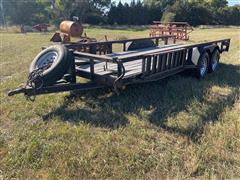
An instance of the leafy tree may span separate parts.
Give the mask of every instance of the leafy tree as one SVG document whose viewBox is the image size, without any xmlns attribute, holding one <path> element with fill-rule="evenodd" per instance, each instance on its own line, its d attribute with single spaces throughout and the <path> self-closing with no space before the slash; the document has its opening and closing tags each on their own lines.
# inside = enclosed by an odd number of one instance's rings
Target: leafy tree
<svg viewBox="0 0 240 180">
<path fill-rule="evenodd" d="M 37 22 L 42 23 L 40 22 L 44 22 L 47 18 L 47 17 L 45 14 L 44 7 L 40 4 L 38 0 L 32 1 L 23 1 L 10 0 L 6 1 L 3 1 L 3 5 L 5 8 L 5 13 L 8 19 L 11 23 L 18 24 L 25 24 L 32 25 Z"/>
<path fill-rule="evenodd" d="M 236 6 L 228 7 L 221 8 L 217 11 L 216 16 L 217 16 L 216 21 L 217 24 L 231 25 L 235 25 L 239 26 L 240 24 L 240 6 L 238 5 L 234 5 Z"/>
<path fill-rule="evenodd" d="M 215 9 L 227 7 L 228 3 L 228 1 L 226 0 L 209 0 L 207 1 L 211 8 L 215 8 Z"/>
<path fill-rule="evenodd" d="M 172 6 L 167 7 L 162 18 L 162 20 L 169 21 L 180 21 L 180 22 L 184 21 L 188 22 L 192 25 L 197 26 L 195 25 L 206 24 L 211 24 L 213 21 L 213 14 L 207 5 L 207 3 L 200 3 L 199 0 L 193 0 L 189 1 L 179 0 L 180 1 L 176 1 Z"/>
<path fill-rule="evenodd" d="M 79 17 L 81 22 L 84 22 L 88 15 L 92 13 L 99 16 L 103 16 L 103 12 L 110 4 L 111 0 L 80 0 L 82 1 L 76 0 L 55 0 L 53 4 L 53 9 L 51 15 L 52 13 L 52 19 L 57 19 L 58 22 L 64 19 L 71 19 L 73 15 L 74 16 L 78 16 Z"/>
<path fill-rule="evenodd" d="M 113 4 L 115 3 L 111 4 L 110 10 L 108 14 L 108 23 L 111 24 L 111 25 L 116 23 L 116 19 L 118 18 L 118 13 L 117 15 L 118 11 L 118 10 L 115 4 Z"/>
<path fill-rule="evenodd" d="M 210 9 L 205 6 L 206 5 L 195 3 L 191 3 L 190 2 L 189 7 L 188 14 L 189 12 L 188 19 L 189 17 L 188 22 L 194 26 L 204 24 L 212 24 L 212 21 L 213 17 Z"/>
<path fill-rule="evenodd" d="M 174 22 L 175 20 L 176 13 L 170 12 L 165 12 L 162 17 L 161 21 L 164 22 Z"/>
<path fill-rule="evenodd" d="M 80 21 L 84 22 L 89 16 L 93 17 L 97 17 L 99 19 L 104 19 L 104 12 L 109 5 L 112 0 L 46 0 L 32 0 L 28 1 L 18 0 L 9 0 L 7 1 L 3 1 L 4 10 L 6 15 L 11 23 L 18 24 L 27 24 L 32 25 L 37 23 L 48 22 L 50 18 L 52 23 L 57 23 L 57 24 L 61 21 L 65 19 L 71 19 L 74 15 L 80 17 Z"/>
<path fill-rule="evenodd" d="M 145 0 L 143 1 L 145 5 L 147 5 L 151 7 L 156 7 L 164 9 L 168 6 L 170 6 L 174 4 L 177 0 Z"/>
<path fill-rule="evenodd" d="M 149 23 L 150 13 L 148 12 L 150 12 L 147 6 L 143 6 L 145 5 L 139 0 L 137 2 L 133 0 L 130 4 L 130 5 L 126 3 L 123 5 L 120 0 L 117 6 L 114 3 L 112 4 L 108 14 L 109 22 L 111 24 L 121 24 L 119 25 L 125 24 L 140 25 Z"/>
</svg>

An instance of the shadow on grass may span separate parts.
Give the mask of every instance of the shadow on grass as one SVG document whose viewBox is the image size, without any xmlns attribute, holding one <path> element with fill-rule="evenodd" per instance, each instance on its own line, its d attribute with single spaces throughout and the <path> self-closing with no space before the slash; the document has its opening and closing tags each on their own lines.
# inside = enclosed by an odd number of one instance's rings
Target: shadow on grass
<svg viewBox="0 0 240 180">
<path fill-rule="evenodd" d="M 231 107 L 239 96 L 240 80 L 240 66 L 235 65 L 220 64 L 220 68 L 217 72 L 210 74 L 203 80 L 199 80 L 194 77 L 183 75 L 178 75 L 162 80 L 156 82 L 134 85 L 130 86 L 123 92 L 119 96 L 106 89 L 90 91 L 81 93 L 81 96 L 75 99 L 66 98 L 65 102 L 54 111 L 42 117 L 45 120 L 49 120 L 56 116 L 62 120 L 76 123 L 77 122 L 83 122 L 91 124 L 98 127 L 115 128 L 127 125 L 129 122 L 125 114 L 135 115 L 140 119 L 146 120 L 159 127 L 174 133 L 185 135 L 194 140 L 198 140 L 201 135 L 204 128 L 204 124 L 210 121 L 217 119 L 218 115 L 227 107 Z M 185 111 L 198 117 L 194 126 L 190 126 L 183 128 L 174 125 L 170 125 L 169 118 L 173 117 L 183 111 Z M 236 90 L 221 98 L 216 97 L 217 100 L 211 101 L 206 100 L 207 90 L 214 86 L 235 88 Z M 206 109 L 202 113 L 198 108 L 198 104 L 194 104 L 195 101 L 205 105 Z M 77 105 L 82 102 L 85 105 Z"/>
<path fill-rule="evenodd" d="M 64 103 L 58 107 L 55 111 L 49 113 L 43 116 L 43 120 L 47 121 L 53 118 L 54 117 L 58 117 L 58 120 L 59 119 L 73 123 L 77 123 L 82 122 L 90 124 L 99 127 L 106 128 L 110 128 L 114 129 L 123 126 L 127 125 L 129 123 L 127 118 L 124 116 L 123 112 L 118 112 L 108 104 L 101 104 L 102 102 L 100 99 L 98 102 L 98 99 L 96 95 L 92 94 L 96 99 L 94 103 L 88 96 L 92 96 L 91 95 L 94 91 L 90 93 L 84 93 L 84 98 L 81 97 L 73 98 L 70 96 L 68 96 L 64 99 Z M 74 103 L 78 101 L 84 102 L 84 105 L 73 105 Z"/>
</svg>

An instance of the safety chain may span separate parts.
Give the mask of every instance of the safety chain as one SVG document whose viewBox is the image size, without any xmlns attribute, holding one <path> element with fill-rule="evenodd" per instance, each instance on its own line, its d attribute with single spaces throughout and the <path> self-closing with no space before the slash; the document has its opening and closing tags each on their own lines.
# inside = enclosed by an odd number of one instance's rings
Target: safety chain
<svg viewBox="0 0 240 180">
<path fill-rule="evenodd" d="M 122 61 L 115 59 L 114 58 L 114 62 L 116 62 L 121 69 L 122 72 L 121 73 L 119 77 L 115 80 L 113 84 L 114 90 L 117 94 L 119 94 L 118 85 L 119 81 L 124 77 L 125 73 L 125 68 L 122 62 Z"/>
<path fill-rule="evenodd" d="M 32 88 L 33 91 L 32 91 L 31 95 L 25 94 L 26 99 L 32 101 L 34 101 L 36 97 L 36 90 L 41 89 L 43 87 L 44 83 L 42 77 L 44 71 L 50 67 L 52 63 L 49 63 L 41 67 L 36 69 L 29 73 L 27 82 L 25 88 L 28 87 Z"/>
</svg>

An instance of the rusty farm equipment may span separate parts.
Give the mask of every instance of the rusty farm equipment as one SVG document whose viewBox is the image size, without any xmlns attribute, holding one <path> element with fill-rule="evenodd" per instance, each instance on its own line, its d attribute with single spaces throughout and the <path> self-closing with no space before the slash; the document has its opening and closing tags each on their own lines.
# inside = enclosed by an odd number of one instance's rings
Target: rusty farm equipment
<svg viewBox="0 0 240 180">
<path fill-rule="evenodd" d="M 84 37 L 83 35 L 82 37 L 84 29 L 82 25 L 77 21 L 70 21 L 66 20 L 61 22 L 59 27 L 60 31 L 55 32 L 55 33 L 50 40 L 50 41 L 57 42 L 67 43 L 71 42 L 71 38 L 77 38 L 79 42 L 96 42 L 96 40 L 95 38 L 91 38 L 86 35 L 86 33 L 84 33 Z"/>
<path fill-rule="evenodd" d="M 49 25 L 45 23 L 41 23 L 43 24 L 38 24 L 33 26 L 33 28 L 40 32 L 47 32 L 48 30 Z"/>
<path fill-rule="evenodd" d="M 189 40 L 189 32 L 190 34 L 193 30 L 193 28 L 186 22 L 164 22 L 154 21 L 154 26 L 153 24 L 150 28 L 150 37 L 162 36 L 167 35 L 171 35 L 176 36 L 176 39 L 181 40 Z"/>
</svg>

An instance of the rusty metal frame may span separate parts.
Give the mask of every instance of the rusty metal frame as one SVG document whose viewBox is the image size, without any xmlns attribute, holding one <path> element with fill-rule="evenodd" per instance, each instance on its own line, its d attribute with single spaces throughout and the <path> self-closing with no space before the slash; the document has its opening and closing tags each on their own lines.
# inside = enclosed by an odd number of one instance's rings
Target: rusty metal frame
<svg viewBox="0 0 240 180">
<path fill-rule="evenodd" d="M 191 26 L 186 22 L 167 22 L 153 21 L 154 25 L 153 24 L 150 28 L 150 37 L 162 36 L 167 35 L 175 35 L 177 40 L 189 40 L 189 36 L 188 35 L 193 31 L 193 27 Z"/>
</svg>

